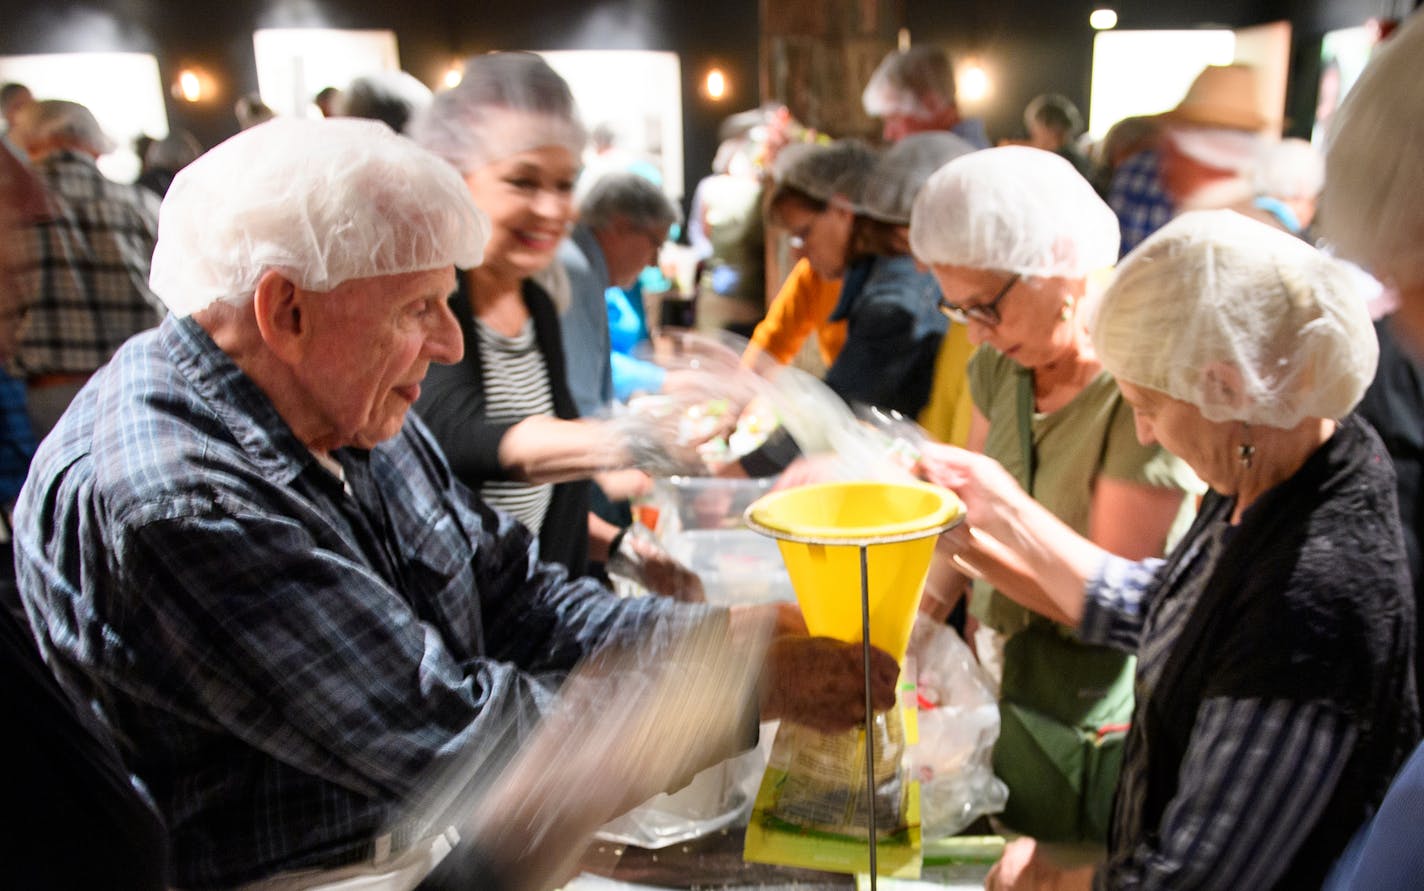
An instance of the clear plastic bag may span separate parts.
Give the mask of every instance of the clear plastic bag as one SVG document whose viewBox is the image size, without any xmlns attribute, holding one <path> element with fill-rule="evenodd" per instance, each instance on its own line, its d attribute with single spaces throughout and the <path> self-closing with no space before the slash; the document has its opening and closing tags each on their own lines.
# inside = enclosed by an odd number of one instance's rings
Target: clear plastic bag
<svg viewBox="0 0 1424 891">
<path fill-rule="evenodd" d="M 1000 731 L 996 687 L 977 662 L 968 647 L 950 627 L 922 618 L 913 629 L 906 669 L 915 672 L 918 703 L 918 744 L 909 749 L 913 776 L 921 783 L 921 824 L 925 840 L 957 834 L 981 815 L 997 813 L 1004 808 L 1009 790 L 993 773 L 991 765 L 992 749 Z"/>
<path fill-rule="evenodd" d="M 658 795 L 601 828 L 596 837 L 604 840 L 651 849 L 657 849 L 704 836 L 730 825 L 744 822 L 750 812 L 758 785 L 766 765 L 770 742 L 776 734 L 777 722 L 767 722 L 761 728 L 762 745 L 697 773 L 687 786 L 672 793 Z"/>
</svg>

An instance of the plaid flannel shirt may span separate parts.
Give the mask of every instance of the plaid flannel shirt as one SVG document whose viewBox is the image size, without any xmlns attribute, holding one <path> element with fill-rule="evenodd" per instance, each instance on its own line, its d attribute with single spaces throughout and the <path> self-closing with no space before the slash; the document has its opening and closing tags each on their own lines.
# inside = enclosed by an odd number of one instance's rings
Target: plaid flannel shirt
<svg viewBox="0 0 1424 891">
<path fill-rule="evenodd" d="M 62 150 L 43 159 L 35 169 L 49 191 L 51 214 L 27 227 L 20 248 L 23 253 L 16 271 L 29 315 L 12 366 L 19 376 L 29 378 L 46 374 L 85 374 L 99 368 L 128 337 L 159 324 L 165 309 L 147 284 L 157 229 L 157 198 L 144 189 L 107 180 L 87 156 Z"/>
<path fill-rule="evenodd" d="M 396 437 L 370 451 L 337 450 L 346 484 L 318 464 L 261 392 L 191 319 L 168 318 L 157 330 L 135 337 L 89 383 L 39 450 L 16 511 L 16 556 L 22 599 L 46 659 L 72 694 L 91 704 L 114 730 L 125 762 L 151 793 L 170 830 L 173 884 L 186 888 L 222 888 L 286 870 L 334 865 L 370 857 L 373 838 L 400 828 L 400 804 L 480 734 L 525 729 L 549 700 L 552 682 L 593 646 L 613 638 L 626 640 L 706 614 L 707 609 L 654 598 L 619 600 L 590 579 L 569 580 L 561 566 L 537 563 L 528 530 L 482 504 L 458 483 L 423 425 L 412 415 Z"/>
<path fill-rule="evenodd" d="M 1120 256 L 1124 256 L 1138 244 L 1172 219 L 1175 209 L 1160 180 L 1158 152 L 1149 149 L 1134 154 L 1119 166 L 1112 177 L 1107 202 L 1118 217 L 1121 231 Z"/>
</svg>

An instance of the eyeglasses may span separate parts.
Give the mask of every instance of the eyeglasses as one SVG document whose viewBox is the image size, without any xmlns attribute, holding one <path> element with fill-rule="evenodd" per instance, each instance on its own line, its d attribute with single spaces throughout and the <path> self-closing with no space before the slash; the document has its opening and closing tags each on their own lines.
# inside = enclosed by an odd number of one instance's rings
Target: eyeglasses
<svg viewBox="0 0 1424 891">
<path fill-rule="evenodd" d="M 945 316 L 958 323 L 965 324 L 972 320 L 989 327 L 995 327 L 1002 321 L 997 306 L 1015 285 L 1020 281 L 1021 275 L 1014 273 L 993 298 L 987 302 L 966 307 L 947 301 L 941 295 L 938 306 L 940 310 Z"/>
</svg>

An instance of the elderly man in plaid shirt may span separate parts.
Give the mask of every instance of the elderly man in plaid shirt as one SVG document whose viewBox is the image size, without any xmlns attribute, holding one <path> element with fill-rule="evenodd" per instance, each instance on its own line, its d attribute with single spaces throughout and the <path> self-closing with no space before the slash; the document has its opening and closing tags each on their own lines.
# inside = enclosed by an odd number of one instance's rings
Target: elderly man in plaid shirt
<svg viewBox="0 0 1424 891">
<path fill-rule="evenodd" d="M 130 336 L 159 324 L 164 310 L 146 282 L 157 229 L 157 199 L 144 189 L 109 181 L 97 168 L 95 160 L 115 147 L 87 108 L 71 101 L 46 100 L 33 103 L 21 111 L 11 137 L 28 155 L 49 194 L 50 211 L 29 227 L 29 255 L 19 266 L 29 316 L 13 365 L 26 384 L 29 411 L 36 436 L 43 438 L 90 375 Z"/>
<path fill-rule="evenodd" d="M 477 266 L 490 228 L 455 170 L 377 122 L 280 119 L 238 134 L 181 172 L 166 197 L 151 282 L 171 312 L 158 329 L 132 338 L 90 381 L 40 448 L 16 510 L 16 561 L 22 602 L 45 659 L 66 688 L 110 726 L 125 762 L 150 793 L 169 829 L 171 886 L 185 888 L 312 888 L 357 875 L 373 879 L 362 888 L 409 888 L 449 849 L 444 836 L 413 828 L 404 808 L 464 750 L 493 734 L 527 731 L 551 704 L 562 677 L 579 659 L 612 643 L 642 648 L 650 635 L 693 623 L 742 621 L 724 609 L 657 598 L 620 599 L 589 578 L 570 580 L 562 566 L 537 562 L 532 533 L 461 486 L 426 428 L 410 412 L 430 363 L 459 361 L 463 339 L 447 302 L 459 267 Z M 803 627 L 771 642 L 759 695 L 722 720 L 741 744 L 756 715 L 844 728 L 864 716 L 859 645 L 806 637 Z M 877 650 L 875 708 L 893 703 L 896 666 Z M 598 798 L 574 796 L 556 806 L 587 807 Z"/>
</svg>

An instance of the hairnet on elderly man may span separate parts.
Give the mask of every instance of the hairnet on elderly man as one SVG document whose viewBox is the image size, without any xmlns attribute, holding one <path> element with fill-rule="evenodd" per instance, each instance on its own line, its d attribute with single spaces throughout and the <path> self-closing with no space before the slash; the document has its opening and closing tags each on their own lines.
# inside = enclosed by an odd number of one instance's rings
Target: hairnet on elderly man
<svg viewBox="0 0 1424 891">
<path fill-rule="evenodd" d="M 458 361 L 462 336 L 447 303 L 456 266 L 479 263 L 488 228 L 454 168 L 376 121 L 278 120 L 235 135 L 180 172 L 164 204 L 153 284 L 173 310 L 158 329 L 132 338 L 88 384 L 38 451 L 14 516 L 19 589 L 36 641 L 66 691 L 90 707 L 168 826 L 171 887 L 231 887 L 266 879 L 307 887 L 343 877 L 413 884 L 450 849 L 449 816 L 411 814 L 407 805 L 470 748 L 518 740 L 553 703 L 561 674 L 585 656 L 617 644 L 649 654 L 692 627 L 713 628 L 755 666 L 756 609 L 731 625 L 729 611 L 659 598 L 619 599 L 597 582 L 536 561 L 533 534 L 459 485 L 429 432 L 409 414 L 430 364 Z M 846 678 L 860 678 L 859 648 L 801 638 L 769 653 L 762 701 L 768 715 L 848 727 L 863 696 L 795 696 L 793 685 L 817 674 L 795 661 L 844 657 Z M 590 827 L 680 777 L 658 768 L 645 777 L 582 777 L 573 826 Z M 725 756 L 755 727 L 756 697 L 742 684 L 734 705 L 704 722 L 687 765 Z M 877 688 L 878 708 L 892 701 L 895 670 L 891 659 Z M 512 830 L 513 849 L 490 853 L 516 858 L 537 835 Z"/>
<path fill-rule="evenodd" d="M 943 48 L 931 45 L 917 45 L 903 50 L 895 50 L 887 54 L 872 74 L 862 94 L 862 104 L 867 114 L 883 119 L 883 138 L 891 144 L 913 133 L 929 131 L 951 131 L 965 139 L 978 149 L 990 145 L 981 119 L 961 117 L 957 103 L 955 75 L 950 57 Z"/>
<path fill-rule="evenodd" d="M 958 557 L 1024 606 L 1067 620 L 1078 639 L 1135 654 L 1137 699 L 1124 746 L 1104 863 L 1067 870 L 1032 838 L 1016 840 L 988 884 L 1018 869 L 1056 887 L 1320 887 L 1359 826 L 1372 815 L 1420 734 L 1413 665 L 1415 610 L 1395 504 L 1393 471 L 1378 435 L 1351 410 L 1373 374 L 1376 347 L 1368 315 L 1338 263 L 1285 231 L 1229 211 L 1185 213 L 1134 249 L 1090 316 L 1093 341 L 1134 412 L 1137 437 L 1179 454 L 1209 486 L 1190 531 L 1163 560 L 1123 556 L 1070 531 L 1036 504 L 1000 466 L 982 455 L 932 448 L 922 461 L 928 476 L 965 492 L 976 537 Z"/>
</svg>

